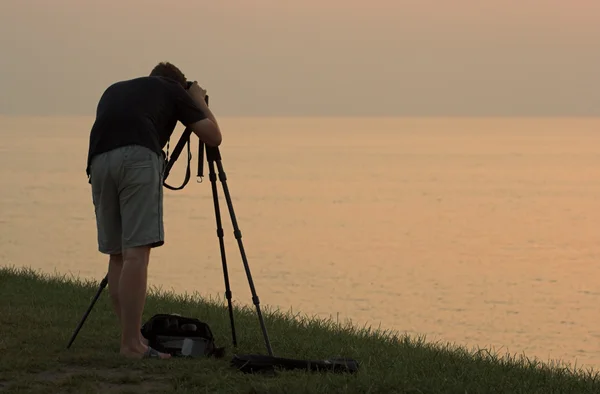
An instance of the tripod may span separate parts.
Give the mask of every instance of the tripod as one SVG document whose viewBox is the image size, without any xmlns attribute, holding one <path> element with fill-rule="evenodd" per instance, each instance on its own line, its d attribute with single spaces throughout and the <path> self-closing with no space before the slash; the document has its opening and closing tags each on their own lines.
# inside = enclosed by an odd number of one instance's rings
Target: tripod
<svg viewBox="0 0 600 394">
<path fill-rule="evenodd" d="M 261 310 L 259 298 L 256 292 L 242 241 L 242 235 L 237 222 L 227 182 L 227 178 L 222 165 L 219 148 L 206 146 L 206 155 L 209 168 L 209 178 L 211 182 L 215 213 L 216 223 L 223 269 L 225 286 L 225 294 L 227 299 L 230 321 L 233 346 L 237 349 L 237 342 L 232 305 L 232 293 L 230 287 L 224 242 L 224 232 L 222 226 L 217 187 L 217 175 L 215 171 L 215 163 L 219 173 L 218 178 L 222 184 L 234 231 L 234 235 L 237 241 L 252 295 L 252 299 L 256 309 L 269 356 L 273 357 L 273 353 Z M 163 185 L 172 190 L 182 190 L 190 179 L 190 163 L 191 159 L 190 144 L 191 129 L 186 128 L 174 150 L 172 155 L 167 164 L 165 171 Z M 173 165 L 186 144 L 188 153 L 188 164 L 184 183 L 178 188 L 167 185 L 166 180 Z M 73 334 L 67 346 L 70 348 L 103 290 L 108 285 L 108 273 L 103 279 L 92 301 Z M 199 179 L 203 177 L 203 169 L 204 143 L 199 140 L 198 175 Z M 208 95 L 205 100 L 208 104 Z"/>
</svg>

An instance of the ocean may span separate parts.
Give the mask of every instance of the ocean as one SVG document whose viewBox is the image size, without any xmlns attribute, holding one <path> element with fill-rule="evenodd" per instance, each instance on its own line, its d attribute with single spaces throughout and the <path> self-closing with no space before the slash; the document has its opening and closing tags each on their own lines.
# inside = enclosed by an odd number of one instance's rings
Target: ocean
<svg viewBox="0 0 600 394">
<path fill-rule="evenodd" d="M 469 349 L 486 348 L 501 354 L 522 354 L 546 362 L 557 360 L 579 366 L 600 367 L 600 119 L 588 118 L 219 118 L 223 132 L 222 161 L 253 279 L 263 307 L 287 311 L 423 336 L 429 341 L 455 344 Z M 101 280 L 107 271 L 107 258 L 97 251 L 94 212 L 84 166 L 92 117 L 5 117 L 0 117 L 0 178 L 0 264 Z M 208 168 L 201 183 L 196 180 L 197 141 L 193 141 L 192 179 L 183 191 L 164 191 L 166 245 L 152 251 L 149 269 L 149 286 L 168 291 L 195 293 L 208 298 L 224 298 L 224 284 Z M 222 188 L 218 185 L 233 298 L 236 304 L 252 305 L 251 295 Z M 186 163 L 184 153 L 172 169 L 168 184 L 178 187 L 183 181 Z M 184 127 L 178 127 L 171 141 L 171 151 Z"/>
</svg>

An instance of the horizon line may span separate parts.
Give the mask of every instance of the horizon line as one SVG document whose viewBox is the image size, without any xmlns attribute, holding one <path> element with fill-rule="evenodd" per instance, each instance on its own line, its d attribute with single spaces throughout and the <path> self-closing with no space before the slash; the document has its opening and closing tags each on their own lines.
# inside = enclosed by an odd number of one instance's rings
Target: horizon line
<svg viewBox="0 0 600 394">
<path fill-rule="evenodd" d="M 453 114 L 411 115 L 338 115 L 331 114 L 329 115 L 318 114 L 312 115 L 224 115 L 222 114 L 217 117 L 225 119 L 266 119 L 264 118 L 279 119 L 310 118 L 343 119 L 348 118 L 375 119 L 444 119 L 452 118 L 463 119 L 516 119 L 520 118 L 547 119 L 554 118 L 565 119 L 600 118 L 600 114 L 589 114 L 585 115 L 569 114 L 553 114 L 543 115 L 539 114 L 521 115 L 503 115 L 495 114 L 481 115 Z M 96 114 L 4 114 L 0 113 L 0 117 L 7 118 L 94 118 Z"/>
</svg>

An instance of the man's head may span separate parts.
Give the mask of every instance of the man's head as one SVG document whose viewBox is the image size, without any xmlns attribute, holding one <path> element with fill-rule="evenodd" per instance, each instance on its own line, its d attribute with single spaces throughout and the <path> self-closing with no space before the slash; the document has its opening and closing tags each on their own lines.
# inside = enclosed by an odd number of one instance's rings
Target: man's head
<svg viewBox="0 0 600 394">
<path fill-rule="evenodd" d="M 177 67 L 172 64 L 168 62 L 161 62 L 154 67 L 149 76 L 157 76 L 169 78 L 176 81 L 185 89 L 187 86 L 187 81 L 185 76 Z"/>
</svg>

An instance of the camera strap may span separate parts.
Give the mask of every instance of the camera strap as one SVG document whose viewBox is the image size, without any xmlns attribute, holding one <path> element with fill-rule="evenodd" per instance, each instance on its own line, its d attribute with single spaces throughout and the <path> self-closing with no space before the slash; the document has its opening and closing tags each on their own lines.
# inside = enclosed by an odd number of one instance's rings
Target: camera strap
<svg viewBox="0 0 600 394">
<path fill-rule="evenodd" d="M 167 141 L 167 150 L 165 159 L 167 163 L 165 168 L 163 182 L 164 187 L 174 191 L 181 190 L 188 184 L 191 176 L 191 161 L 192 159 L 190 143 L 190 138 L 193 131 L 188 127 L 186 127 L 174 149 L 170 159 L 169 156 L 169 141 Z M 186 174 L 183 183 L 180 187 L 174 187 L 167 184 L 166 181 L 174 164 L 179 157 L 185 145 L 187 145 L 187 152 L 188 156 Z M 200 184 L 203 177 L 204 145 L 203 141 L 199 140 L 198 167 L 197 175 Z M 205 99 L 207 106 L 209 101 L 209 96 L 206 94 Z"/>
<path fill-rule="evenodd" d="M 181 190 L 187 185 L 190 179 L 191 175 L 191 159 L 192 159 L 190 143 L 190 139 L 192 131 L 187 127 L 182 134 L 172 153 L 171 157 L 169 157 L 169 142 L 167 142 L 166 163 L 163 179 L 163 183 L 164 187 L 174 191 Z M 187 144 L 187 167 L 185 177 L 182 185 L 178 187 L 174 187 L 167 184 L 166 181 L 170 173 L 172 167 L 179 157 L 182 151 Z"/>
</svg>

